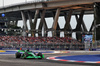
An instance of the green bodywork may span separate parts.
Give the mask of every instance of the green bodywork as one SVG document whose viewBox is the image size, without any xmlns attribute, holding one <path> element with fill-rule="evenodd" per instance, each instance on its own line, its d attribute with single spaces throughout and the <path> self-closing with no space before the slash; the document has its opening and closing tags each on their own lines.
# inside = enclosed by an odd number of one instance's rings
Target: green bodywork
<svg viewBox="0 0 100 66">
<path fill-rule="evenodd" d="M 18 52 L 22 54 L 21 57 L 22 58 L 39 58 L 37 59 L 41 58 L 39 59 L 43 58 L 44 58 L 44 57 L 43 53 L 42 56 L 38 56 L 33 53 L 32 51 L 22 50 L 18 50 Z M 27 52 L 28 56 L 26 56 L 25 52 Z"/>
</svg>

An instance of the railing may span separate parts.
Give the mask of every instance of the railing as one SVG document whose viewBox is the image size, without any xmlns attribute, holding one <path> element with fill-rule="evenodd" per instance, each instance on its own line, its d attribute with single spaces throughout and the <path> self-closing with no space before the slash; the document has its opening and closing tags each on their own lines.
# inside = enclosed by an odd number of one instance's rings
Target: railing
<svg viewBox="0 0 100 66">
<path fill-rule="evenodd" d="M 12 0 L 0 0 L 0 6 L 2 8 L 2 7 L 9 7 L 9 6 L 19 5 L 19 4 L 27 4 L 28 3 L 46 2 L 46 1 L 57 1 L 57 0 L 14 0 L 12 1 Z M 59 1 L 59 0 L 58 1 Z"/>
<path fill-rule="evenodd" d="M 24 48 L 28 48 L 28 47 L 36 49 L 48 49 L 48 50 L 52 49 L 56 49 L 59 50 L 57 49 L 62 50 L 67 49 L 71 49 L 75 50 L 84 49 L 84 44 L 79 42 L 74 39 L 72 39 L 69 37 L 62 38 L 58 37 L 30 37 L 16 36 L 0 36 L 0 48 L 4 48 L 2 47 L 6 48 L 10 48 L 8 47 L 13 48 L 20 48 L 20 47 Z"/>
<path fill-rule="evenodd" d="M 45 50 L 83 50 L 84 48 L 84 44 L 72 44 L 72 47 L 69 46 L 71 46 L 70 43 L 65 43 L 67 42 L 63 43 L 38 43 L 40 42 L 36 43 L 32 43 L 26 42 L 21 43 L 13 42 L 0 42 L 0 48 L 32 48 L 38 50 L 38 49 L 42 50 L 40 49 Z"/>
<path fill-rule="evenodd" d="M 30 3 L 34 3 L 43 2 L 56 1 L 65 1 L 63 0 L 0 0 L 0 8 L 8 7 L 17 5 Z"/>
</svg>

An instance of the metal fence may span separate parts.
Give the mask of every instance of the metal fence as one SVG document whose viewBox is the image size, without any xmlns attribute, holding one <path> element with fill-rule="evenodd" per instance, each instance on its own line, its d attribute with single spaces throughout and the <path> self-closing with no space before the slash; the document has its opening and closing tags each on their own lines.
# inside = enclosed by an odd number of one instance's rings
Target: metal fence
<svg viewBox="0 0 100 66">
<path fill-rule="evenodd" d="M 98 49 L 96 50 L 100 49 L 100 41 L 96 41 L 94 44 L 94 42 L 89 44 L 91 45 L 87 48 L 84 47 L 89 45 L 88 44 L 87 42 L 85 46 L 85 43 L 78 43 L 70 42 L 72 43 L 62 42 L 57 43 L 53 42 L 52 43 L 40 42 L 25 42 L 27 41 L 17 42 L 14 41 L 10 42 L 3 41 L 1 42 L 0 43 L 0 48 L 32 48 L 38 50 L 82 50 L 89 49 L 87 50 L 92 49 L 90 50 L 94 49 Z"/>
<path fill-rule="evenodd" d="M 97 48 L 100 49 L 100 41 L 95 41 L 97 42 L 93 43 L 93 48 Z"/>
<path fill-rule="evenodd" d="M 32 43 L 23 41 L 18 43 L 19 42 L 12 42 L 14 41 L 10 42 L 8 42 L 2 41 L 4 42 L 0 42 L 0 48 L 32 48 L 36 50 L 84 50 L 84 44 L 80 44 L 76 43 L 77 44 L 73 43 L 64 43 L 66 42 L 62 43 L 64 42 L 60 43 L 45 43 L 43 42 L 39 43 L 41 42 L 36 42 Z"/>
<path fill-rule="evenodd" d="M 82 50 L 89 49 L 87 50 L 92 49 L 90 50 L 95 49 L 100 49 L 100 41 L 96 41 L 94 44 L 94 42 L 89 45 L 92 45 L 87 48 L 85 48 L 85 44 L 86 43 L 75 43 L 71 42 L 71 43 L 64 42 L 60 43 L 62 42 L 58 43 L 48 43 L 44 42 L 46 43 L 42 42 L 34 42 L 32 43 L 23 41 L 18 43 L 19 42 L 12 42 L 14 41 L 10 42 L 8 42 L 2 41 L 4 42 L 0 42 L 0 48 L 32 48 L 38 50 Z M 87 45 L 86 46 L 88 46 L 88 42 Z"/>
</svg>

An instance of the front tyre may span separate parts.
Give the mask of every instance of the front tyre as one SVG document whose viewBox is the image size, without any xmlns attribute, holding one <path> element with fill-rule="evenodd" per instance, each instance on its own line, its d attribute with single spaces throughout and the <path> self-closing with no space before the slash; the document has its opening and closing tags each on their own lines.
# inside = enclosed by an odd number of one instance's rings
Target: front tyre
<svg viewBox="0 0 100 66">
<path fill-rule="evenodd" d="M 18 52 L 15 54 L 16 58 L 20 58 L 21 57 L 21 53 Z"/>
</svg>

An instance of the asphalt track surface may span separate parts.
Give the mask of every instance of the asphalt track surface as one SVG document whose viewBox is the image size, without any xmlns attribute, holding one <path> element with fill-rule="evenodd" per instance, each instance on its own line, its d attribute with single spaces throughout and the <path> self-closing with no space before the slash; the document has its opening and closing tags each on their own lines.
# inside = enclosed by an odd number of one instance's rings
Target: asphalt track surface
<svg viewBox="0 0 100 66">
<path fill-rule="evenodd" d="M 67 62 L 63 62 L 59 61 L 61 62 L 57 61 L 48 60 L 46 59 L 47 57 L 56 56 L 60 56 L 73 55 L 89 55 L 96 54 L 100 54 L 99 52 L 83 52 L 85 53 L 79 52 L 73 52 L 75 53 L 71 52 L 73 53 L 69 53 L 55 54 L 45 54 L 45 58 L 44 59 L 40 60 L 41 59 L 16 59 L 14 54 L 8 55 L 10 54 L 6 55 L 8 54 L 2 55 L 0 55 L 0 66 L 100 66 L 99 64 L 89 64 L 79 63 Z"/>
</svg>

